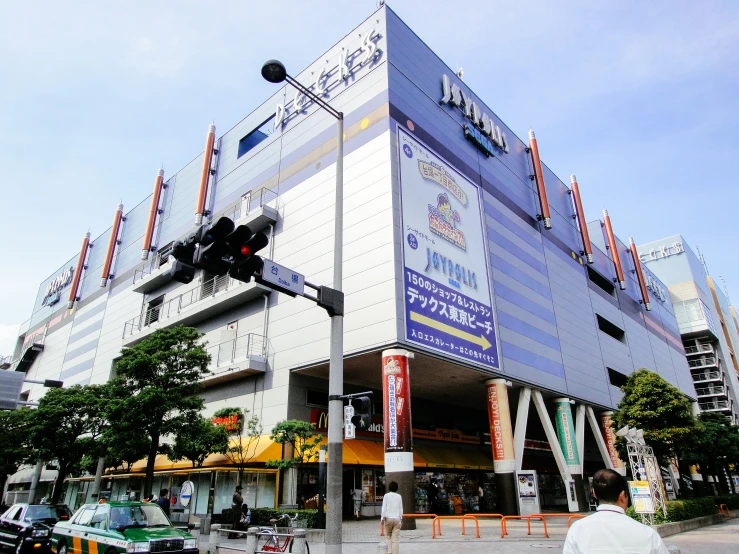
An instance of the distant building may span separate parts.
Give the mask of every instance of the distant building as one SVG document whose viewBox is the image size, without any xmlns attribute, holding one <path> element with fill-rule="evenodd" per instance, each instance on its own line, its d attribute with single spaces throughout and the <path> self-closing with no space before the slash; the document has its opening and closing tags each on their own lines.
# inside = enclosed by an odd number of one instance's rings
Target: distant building
<svg viewBox="0 0 739 554">
<path fill-rule="evenodd" d="M 739 411 L 737 405 L 739 397 L 739 362 L 736 357 L 739 346 L 739 330 L 733 309 L 724 293 L 707 273 L 705 266 L 681 235 L 676 235 L 641 245 L 637 247 L 641 261 L 668 286 L 694 384 L 700 410 L 723 413 L 735 423 L 739 423 Z"/>
</svg>

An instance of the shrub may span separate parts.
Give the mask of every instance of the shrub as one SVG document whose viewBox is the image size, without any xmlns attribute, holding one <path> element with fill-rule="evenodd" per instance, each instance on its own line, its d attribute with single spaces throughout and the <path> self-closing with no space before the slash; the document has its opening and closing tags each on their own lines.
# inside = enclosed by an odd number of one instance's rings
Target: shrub
<svg viewBox="0 0 739 554">
<path fill-rule="evenodd" d="M 667 501 L 666 506 L 667 515 L 665 518 L 661 512 L 654 513 L 654 520 L 655 524 L 682 521 L 699 517 L 716 514 L 718 510 L 713 497 L 671 501 Z M 641 519 L 632 506 L 628 508 L 627 515 L 638 521 Z"/>
<path fill-rule="evenodd" d="M 284 512 L 294 517 L 297 512 L 299 520 L 305 520 L 307 529 L 315 526 L 317 515 L 317 510 L 282 510 L 267 508 L 251 508 L 251 520 L 250 525 L 271 526 L 270 519 L 278 519 Z M 223 510 L 218 518 L 214 513 L 214 522 L 225 524 L 230 524 L 232 521 L 232 510 L 229 508 Z M 284 519 L 277 524 L 281 527 L 287 527 L 288 523 Z"/>
<path fill-rule="evenodd" d="M 720 504 L 725 504 L 732 510 L 739 509 L 739 494 L 735 494 L 731 495 L 712 497 L 714 502 L 718 507 Z"/>
</svg>

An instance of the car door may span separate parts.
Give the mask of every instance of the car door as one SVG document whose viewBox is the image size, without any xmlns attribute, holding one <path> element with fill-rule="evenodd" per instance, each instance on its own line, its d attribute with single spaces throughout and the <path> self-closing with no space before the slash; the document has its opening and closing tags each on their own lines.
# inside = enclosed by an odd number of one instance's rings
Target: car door
<svg viewBox="0 0 739 554">
<path fill-rule="evenodd" d="M 85 554 L 93 554 L 104 553 L 106 549 L 105 539 L 105 535 L 107 531 L 109 516 L 109 506 L 105 505 L 98 505 L 92 518 L 89 524 L 89 528 L 85 531 L 83 539 L 83 547 Z"/>
<path fill-rule="evenodd" d="M 16 546 L 18 538 L 18 525 L 21 521 L 21 517 L 23 510 L 23 506 L 18 505 L 14 505 L 4 513 L 0 521 L 0 543 L 2 546 L 14 548 Z"/>
<path fill-rule="evenodd" d="M 67 545 L 69 554 L 85 554 L 83 547 L 83 542 L 86 538 L 86 534 L 90 529 L 89 525 L 96 511 L 97 505 L 86 505 L 81 510 L 79 516 L 74 518 L 73 522 L 70 526 L 70 536 Z"/>
</svg>

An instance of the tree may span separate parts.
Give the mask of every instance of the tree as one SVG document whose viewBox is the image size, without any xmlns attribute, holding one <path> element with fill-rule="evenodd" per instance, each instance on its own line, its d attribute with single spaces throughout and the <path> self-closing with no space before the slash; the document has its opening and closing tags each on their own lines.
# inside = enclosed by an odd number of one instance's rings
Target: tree
<svg viewBox="0 0 739 554">
<path fill-rule="evenodd" d="M 235 416 L 240 422 L 236 430 L 236 438 L 231 439 L 229 447 L 225 454 L 229 460 L 238 470 L 238 478 L 237 485 L 242 485 L 244 471 L 246 467 L 256 455 L 262 432 L 262 426 L 259 419 L 256 415 L 249 417 L 249 409 L 242 410 L 241 408 L 225 408 L 214 412 L 214 418 L 227 418 Z"/>
<path fill-rule="evenodd" d="M 40 399 L 38 408 L 32 411 L 31 421 L 28 432 L 29 440 L 38 450 L 40 460 L 50 462 L 55 460 L 58 467 L 58 475 L 50 503 L 56 503 L 60 499 L 65 479 L 69 476 L 80 471 L 80 467 L 84 458 L 97 451 L 99 446 L 97 442 L 105 423 L 104 408 L 108 393 L 107 385 L 75 385 L 68 388 L 52 388 Z"/>
<path fill-rule="evenodd" d="M 105 465 L 109 468 L 120 469 L 128 473 L 136 462 L 147 457 L 151 440 L 148 435 L 143 429 L 135 427 L 128 422 L 118 422 L 115 426 L 109 425 L 104 431 L 101 438 L 104 448 Z"/>
<path fill-rule="evenodd" d="M 195 413 L 190 413 L 188 419 L 176 430 L 174 443 L 171 447 L 171 451 L 168 455 L 169 459 L 176 462 L 185 459 L 190 460 L 194 469 L 202 466 L 208 456 L 213 453 L 225 454 L 229 446 L 229 440 L 228 433 L 222 425 L 214 425 L 210 420 Z"/>
<path fill-rule="evenodd" d="M 289 445 L 285 457 L 280 460 L 270 460 L 266 461 L 266 466 L 282 469 L 298 468 L 298 475 L 303 464 L 309 462 L 317 460 L 318 448 L 322 440 L 321 436 L 316 434 L 315 428 L 309 423 L 301 420 L 285 420 L 276 424 L 270 435 L 271 440 L 279 444 Z M 297 488 L 297 479 L 294 484 Z"/>
<path fill-rule="evenodd" d="M 31 449 L 32 445 L 28 441 L 28 434 L 32 413 L 30 409 L 22 408 L 9 411 L 0 411 L 0 436 L 5 438 L 0 441 L 0 491 L 4 491 L 8 476 L 13 474 L 26 462 L 35 461 L 34 456 L 35 450 Z"/>
<path fill-rule="evenodd" d="M 114 428 L 121 426 L 142 430 L 148 438 L 147 464 L 143 495 L 151 495 L 155 460 L 160 450 L 160 437 L 173 433 L 203 407 L 203 400 L 197 395 L 201 389 L 201 379 L 210 372 L 208 368 L 211 358 L 201 341 L 203 335 L 193 328 L 180 326 L 156 331 L 133 347 L 123 350 L 122 355 L 115 365 L 116 377 L 110 382 L 114 393 L 108 412 L 109 424 Z"/>
<path fill-rule="evenodd" d="M 682 458 L 687 463 L 691 465 L 698 464 L 705 475 L 717 476 L 725 492 L 734 491 L 733 483 L 727 482 L 726 475 L 732 475 L 728 467 L 739 455 L 739 434 L 736 427 L 731 425 L 730 420 L 724 415 L 713 412 L 699 413 L 694 439 L 690 446 L 683 451 Z"/>
<path fill-rule="evenodd" d="M 643 368 L 630 375 L 621 389 L 624 395 L 612 417 L 612 425 L 615 431 L 625 426 L 642 429 L 647 444 L 652 447 L 660 465 L 665 465 L 688 444 L 695 429 L 695 420 L 692 415 L 689 398 L 656 373 Z M 625 442 L 619 437 L 617 448 L 623 460 L 628 460 Z"/>
</svg>

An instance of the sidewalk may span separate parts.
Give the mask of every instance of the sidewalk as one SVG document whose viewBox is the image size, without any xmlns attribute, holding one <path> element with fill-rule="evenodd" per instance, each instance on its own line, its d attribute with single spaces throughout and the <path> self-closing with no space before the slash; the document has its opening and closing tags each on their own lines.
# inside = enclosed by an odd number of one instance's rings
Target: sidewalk
<svg viewBox="0 0 739 554">
<path fill-rule="evenodd" d="M 498 518 L 490 519 L 484 518 L 479 521 L 481 539 L 476 538 L 474 521 L 466 521 L 466 535 L 461 535 L 461 520 L 445 520 L 442 524 L 442 536 L 432 539 L 431 520 L 417 520 L 417 529 L 412 531 L 402 531 L 400 541 L 402 554 L 448 554 L 452 552 L 463 552 L 471 554 L 488 554 L 493 551 L 514 553 L 529 552 L 538 552 L 544 549 L 561 552 L 567 529 L 566 518 L 551 518 L 547 524 L 550 538 L 545 538 L 541 522 L 532 522 L 532 535 L 527 537 L 527 527 L 525 522 L 515 521 L 508 524 L 508 536 L 503 540 L 500 536 L 500 522 Z M 380 525 L 378 519 L 358 521 L 345 521 L 343 525 L 343 551 L 352 554 L 375 554 L 377 544 L 385 539 L 380 534 Z M 223 554 L 242 554 L 234 550 L 230 550 L 228 546 L 244 547 L 245 541 L 220 538 L 219 543 L 219 551 Z M 322 542 L 311 541 L 309 536 L 310 554 L 324 554 L 326 545 Z M 200 546 L 201 552 L 207 551 L 208 546 L 207 537 L 203 537 Z"/>
<path fill-rule="evenodd" d="M 665 539 L 665 544 L 673 544 L 679 547 L 682 554 L 734 554 L 739 552 L 739 519 L 731 519 L 724 523 L 717 524 L 672 536 Z"/>
</svg>

